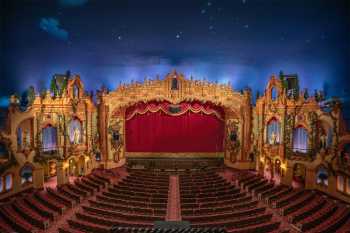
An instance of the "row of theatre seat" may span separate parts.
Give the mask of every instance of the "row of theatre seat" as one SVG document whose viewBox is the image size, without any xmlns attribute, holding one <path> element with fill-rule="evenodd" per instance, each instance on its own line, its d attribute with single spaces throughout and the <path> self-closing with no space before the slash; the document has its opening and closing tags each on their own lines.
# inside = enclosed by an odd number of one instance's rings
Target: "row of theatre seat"
<svg viewBox="0 0 350 233">
<path fill-rule="evenodd" d="M 272 220 L 272 214 L 267 212 L 265 207 L 258 207 L 258 201 L 253 199 L 249 192 L 242 192 L 240 188 L 231 184 L 225 179 L 214 172 L 196 172 L 196 173 L 180 175 L 180 184 L 181 206 L 182 220 L 191 222 L 191 226 L 195 228 L 216 227 L 224 227 L 227 232 L 243 233 L 254 232 L 273 232 L 279 229 L 280 223 Z"/>
<path fill-rule="evenodd" d="M 97 194 L 95 198 L 88 199 L 88 204 L 82 205 L 82 210 L 77 212 L 73 218 L 68 221 L 68 227 L 60 228 L 60 233 L 78 233 L 83 232 L 110 233 L 113 226 L 124 227 L 123 229 L 140 230 L 148 230 L 152 229 L 155 221 L 165 220 L 168 196 L 169 182 L 169 175 L 158 175 L 158 173 L 137 171 L 132 171 L 124 178 L 116 184 L 110 184 L 107 189 Z M 124 232 L 135 232 L 133 231 L 121 231 Z"/>
<path fill-rule="evenodd" d="M 0 206 L 0 233 L 10 233 L 14 232 L 27 233 L 40 232 L 48 229 L 52 222 L 56 221 L 60 215 L 64 214 L 66 210 L 74 206 L 83 199 L 81 197 L 88 197 L 105 185 L 108 179 L 103 173 L 96 172 L 75 181 L 74 184 L 70 184 L 54 189 L 48 188 L 44 191 L 36 191 L 16 198 Z"/>
<path fill-rule="evenodd" d="M 281 216 L 285 217 L 292 225 L 295 230 L 303 232 L 327 232 L 331 233 L 336 232 L 350 232 L 350 208 L 327 197 L 320 194 L 319 192 L 305 189 L 294 189 L 288 186 L 282 185 L 275 185 L 258 175 L 247 172 L 239 172 L 237 176 L 233 179 L 236 181 L 236 185 L 250 193 L 273 208 L 277 209 Z"/>
<path fill-rule="evenodd" d="M 167 229 L 157 228 L 145 228 L 147 229 L 139 228 L 130 228 L 114 227 L 116 228 L 112 228 L 111 233 L 226 233 L 225 229 L 221 228 L 172 228 Z"/>
</svg>

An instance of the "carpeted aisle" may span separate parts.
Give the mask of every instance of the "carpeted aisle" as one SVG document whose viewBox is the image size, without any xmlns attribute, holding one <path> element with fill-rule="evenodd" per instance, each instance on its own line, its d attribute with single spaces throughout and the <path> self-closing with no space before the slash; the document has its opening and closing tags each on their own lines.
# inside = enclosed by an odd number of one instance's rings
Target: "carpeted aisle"
<svg viewBox="0 0 350 233">
<path fill-rule="evenodd" d="M 169 178 L 169 191 L 168 196 L 167 211 L 166 220 L 169 221 L 181 221 L 181 213 L 180 196 L 179 183 L 179 179 L 178 175 L 170 175 Z"/>
</svg>

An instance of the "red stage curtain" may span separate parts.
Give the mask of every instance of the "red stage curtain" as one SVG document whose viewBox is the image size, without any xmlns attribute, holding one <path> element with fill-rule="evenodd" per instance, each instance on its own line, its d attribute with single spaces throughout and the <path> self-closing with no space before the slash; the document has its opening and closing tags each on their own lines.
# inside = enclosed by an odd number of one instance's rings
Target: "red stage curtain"
<svg viewBox="0 0 350 233">
<path fill-rule="evenodd" d="M 209 103 L 201 104 L 197 102 L 183 103 L 175 106 L 179 111 L 169 110 L 169 102 L 140 103 L 127 109 L 126 114 L 126 150 L 130 152 L 223 152 L 224 123 L 223 119 L 224 117 L 222 109 Z M 148 107 L 148 111 L 144 110 Z"/>
</svg>

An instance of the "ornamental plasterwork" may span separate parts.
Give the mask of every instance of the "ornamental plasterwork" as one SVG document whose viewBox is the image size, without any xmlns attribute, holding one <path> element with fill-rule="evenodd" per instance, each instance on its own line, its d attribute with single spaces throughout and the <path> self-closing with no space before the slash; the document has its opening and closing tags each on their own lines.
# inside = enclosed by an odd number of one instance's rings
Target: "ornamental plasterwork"
<svg viewBox="0 0 350 233">
<path fill-rule="evenodd" d="M 223 84 L 211 83 L 207 81 L 191 80 L 186 79 L 182 74 L 177 74 L 175 71 L 166 76 L 163 80 L 158 79 L 154 80 L 146 80 L 142 83 L 136 82 L 129 84 L 121 84 L 115 91 L 102 95 L 102 98 L 106 104 L 110 106 L 111 110 L 129 106 L 139 102 L 147 102 L 157 100 L 165 100 L 170 102 L 173 104 L 177 104 L 184 101 L 190 101 L 194 100 L 206 102 L 209 101 L 214 104 L 223 106 L 225 108 L 232 108 L 236 109 L 240 109 L 245 98 L 244 94 L 233 91 L 232 87 L 228 84 Z M 179 87 L 176 91 L 171 89 L 171 80 L 174 78 L 178 79 Z"/>
</svg>

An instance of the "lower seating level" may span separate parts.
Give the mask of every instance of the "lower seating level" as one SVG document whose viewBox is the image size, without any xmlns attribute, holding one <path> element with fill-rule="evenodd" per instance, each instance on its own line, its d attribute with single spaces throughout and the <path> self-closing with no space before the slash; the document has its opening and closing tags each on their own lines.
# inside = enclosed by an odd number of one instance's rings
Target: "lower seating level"
<svg viewBox="0 0 350 233">
<path fill-rule="evenodd" d="M 223 170 L 171 171 L 173 172 L 137 170 L 125 170 L 125 167 L 111 170 L 96 170 L 89 175 L 79 178 L 72 183 L 61 186 L 54 189 L 38 190 L 22 195 L 0 205 L 0 233 L 18 232 L 22 233 L 37 232 L 52 232 L 52 228 L 62 233 L 159 232 L 229 232 L 233 233 L 302 232 L 332 232 L 342 233 L 349 232 L 350 226 L 350 207 L 315 191 L 302 189 L 296 189 L 283 185 L 276 185 L 251 171 L 240 171 L 227 168 Z M 178 207 L 181 214 L 179 220 L 189 222 L 192 228 L 176 229 L 156 229 L 154 223 L 158 221 L 165 221 L 169 210 L 167 205 L 170 197 L 170 175 L 178 177 L 179 194 Z"/>
</svg>

